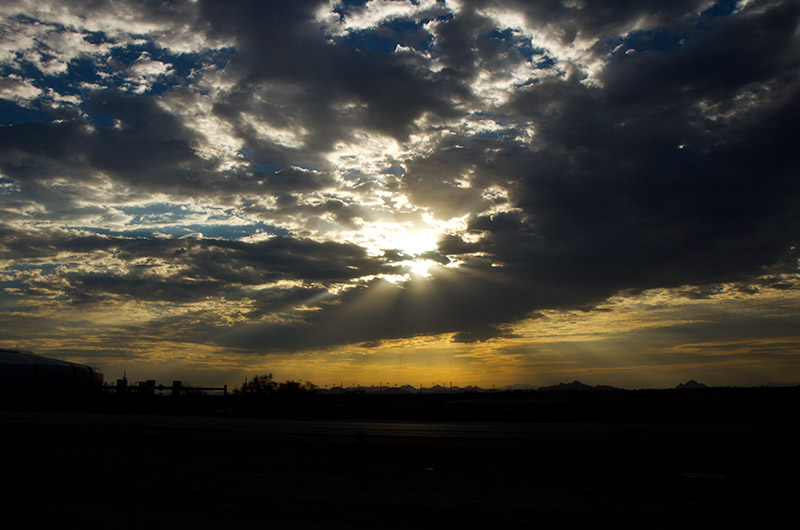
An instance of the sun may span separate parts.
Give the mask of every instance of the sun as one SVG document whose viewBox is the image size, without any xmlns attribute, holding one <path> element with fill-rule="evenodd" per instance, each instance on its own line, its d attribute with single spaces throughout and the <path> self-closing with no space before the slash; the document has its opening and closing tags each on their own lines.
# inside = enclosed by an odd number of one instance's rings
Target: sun
<svg viewBox="0 0 800 530">
<path fill-rule="evenodd" d="M 430 277 L 430 269 L 439 264 L 429 258 L 421 257 L 427 252 L 436 250 L 439 235 L 434 229 L 423 229 L 421 230 L 404 230 L 394 234 L 388 241 L 388 245 L 394 250 L 399 250 L 403 255 L 404 259 L 397 264 L 408 268 L 412 276 Z"/>
<path fill-rule="evenodd" d="M 431 275 L 430 270 L 440 264 L 430 259 L 415 259 L 413 260 L 408 260 L 400 262 L 399 264 L 408 267 L 411 274 L 415 276 L 430 277 Z"/>
<path fill-rule="evenodd" d="M 373 223 L 366 229 L 362 229 L 360 235 L 374 254 L 385 254 L 391 251 L 392 255 L 397 255 L 393 264 L 405 268 L 408 272 L 402 275 L 391 275 L 390 281 L 406 281 L 412 277 L 417 276 L 427 277 L 431 275 L 430 269 L 440 264 L 424 256 L 425 253 L 436 250 L 441 231 L 434 227 L 426 226 L 415 226 L 409 223 L 383 222 L 385 223 Z"/>
<path fill-rule="evenodd" d="M 420 220 L 403 222 L 391 221 L 373 221 L 363 223 L 358 231 L 351 234 L 348 240 L 361 246 L 372 256 L 389 258 L 389 264 L 404 271 L 393 274 L 382 273 L 377 276 L 393 283 L 402 283 L 416 277 L 432 277 L 434 269 L 445 268 L 450 269 L 459 267 L 463 263 L 457 260 L 444 263 L 431 253 L 438 250 L 439 241 L 447 234 L 462 229 L 463 219 L 459 218 L 446 222 L 439 221 L 426 214 Z"/>
<path fill-rule="evenodd" d="M 398 250 L 409 256 L 418 256 L 426 252 L 436 250 L 437 246 L 438 235 L 433 229 L 424 229 L 422 230 L 413 230 L 405 231 L 391 235 L 388 239 L 388 243 L 391 248 Z"/>
<path fill-rule="evenodd" d="M 389 251 L 395 251 L 401 253 L 404 259 L 414 258 L 428 251 L 436 250 L 438 240 L 440 236 L 440 231 L 434 227 L 425 226 L 419 227 L 410 223 L 386 222 L 374 222 L 363 225 L 352 240 L 365 248 L 374 255 L 379 255 Z"/>
</svg>

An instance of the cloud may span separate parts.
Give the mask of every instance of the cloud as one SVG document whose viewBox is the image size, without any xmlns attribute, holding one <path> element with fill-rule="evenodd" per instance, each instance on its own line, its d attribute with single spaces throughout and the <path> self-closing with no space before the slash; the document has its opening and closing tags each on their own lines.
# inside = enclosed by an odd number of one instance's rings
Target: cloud
<svg viewBox="0 0 800 530">
<path fill-rule="evenodd" d="M 406 138 L 411 131 L 413 120 L 424 113 L 449 114 L 454 113 L 450 100 L 455 93 L 463 92 L 463 88 L 446 79 L 434 78 L 390 55 L 380 54 L 366 50 L 354 53 L 332 43 L 319 32 L 313 17 L 317 2 L 297 2 L 267 6 L 254 2 L 244 2 L 235 6 L 225 3 L 205 2 L 202 14 L 213 34 L 236 38 L 237 54 L 229 68 L 242 77 L 235 94 L 251 94 L 271 85 L 290 87 L 293 100 L 290 113 L 310 134 L 306 144 L 320 150 L 328 149 L 335 141 L 350 136 L 346 128 L 361 127 L 399 139 Z M 346 109 L 350 101 L 363 105 L 363 111 L 353 116 L 336 110 L 338 106 Z M 248 98 L 229 102 L 228 112 L 238 112 L 242 105 L 252 106 L 255 102 Z"/>
<path fill-rule="evenodd" d="M 582 2 L 369 2 L 358 5 L 311 1 L 272 3 L 204 1 L 170 3 L 99 2 L 90 14 L 78 4 L 7 3 L 0 52 L 0 93 L 14 113 L 0 130 L 0 169 L 7 236 L 2 248 L 8 292 L 77 303 L 132 303 L 192 306 L 191 315 L 167 312 L 174 325 L 199 340 L 261 351 L 295 351 L 368 341 L 447 334 L 461 343 L 508 336 L 513 325 L 542 311 L 594 307 L 618 293 L 690 286 L 696 298 L 713 296 L 713 286 L 733 282 L 753 291 L 776 266 L 784 274 L 796 273 L 800 190 L 793 138 L 798 114 L 799 8 L 792 3 L 624 2 L 601 6 Z M 153 327 L 164 319 L 151 306 Z"/>
<path fill-rule="evenodd" d="M 0 98 L 9 100 L 25 104 L 26 102 L 39 96 L 42 92 L 38 87 L 16 75 L 12 74 L 0 81 Z"/>
</svg>

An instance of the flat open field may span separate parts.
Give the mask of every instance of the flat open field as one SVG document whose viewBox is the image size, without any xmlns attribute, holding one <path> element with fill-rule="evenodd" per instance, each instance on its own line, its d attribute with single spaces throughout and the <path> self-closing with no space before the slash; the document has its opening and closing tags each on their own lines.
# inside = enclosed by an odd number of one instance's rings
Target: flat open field
<svg viewBox="0 0 800 530">
<path fill-rule="evenodd" d="M 217 527 L 378 528 L 436 527 L 533 528 L 577 528 L 774 527 L 782 517 L 793 514 L 798 492 L 800 429 L 797 425 L 743 425 L 487 422 L 400 422 L 199 417 L 67 412 L 1 411 L 0 440 L 4 456 L 0 492 L 6 514 L 17 513 L 30 520 L 32 528 L 71 521 L 110 528 Z"/>
</svg>

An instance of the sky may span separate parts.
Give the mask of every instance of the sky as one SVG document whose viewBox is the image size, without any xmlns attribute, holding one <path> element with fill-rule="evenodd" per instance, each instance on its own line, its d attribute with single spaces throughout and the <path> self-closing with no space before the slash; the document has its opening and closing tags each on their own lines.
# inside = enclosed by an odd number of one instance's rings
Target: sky
<svg viewBox="0 0 800 530">
<path fill-rule="evenodd" d="M 796 150 L 800 100 L 800 3 L 789 1 L 433 1 L 123 1 L 5 0 L 0 9 L 0 345 L 99 367 L 107 377 L 234 386 L 259 373 L 323 386 L 369 384 L 546 385 L 572 380 L 631 388 L 666 388 L 693 378 L 713 386 L 800 383 L 800 168 Z"/>
</svg>

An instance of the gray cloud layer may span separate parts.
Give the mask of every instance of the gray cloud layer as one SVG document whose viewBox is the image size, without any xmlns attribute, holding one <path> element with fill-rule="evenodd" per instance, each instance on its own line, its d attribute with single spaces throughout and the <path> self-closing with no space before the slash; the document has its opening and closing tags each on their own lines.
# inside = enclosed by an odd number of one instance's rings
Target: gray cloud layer
<svg viewBox="0 0 800 530">
<path fill-rule="evenodd" d="M 796 270 L 796 245 L 800 236 L 800 177 L 792 140 L 800 112 L 800 6 L 791 2 L 750 2 L 733 11 L 726 2 L 701 12 L 707 2 L 633 2 L 566 7 L 562 2 L 464 2 L 459 13 L 438 5 L 412 16 L 389 18 L 347 33 L 322 28 L 319 2 L 202 2 L 165 6 L 158 2 L 130 5 L 150 53 L 178 69 L 184 61 L 193 63 L 183 75 L 141 77 L 134 94 L 121 83 L 100 89 L 75 88 L 81 75 L 99 85 L 106 77 L 88 75 L 74 58 L 61 80 L 37 70 L 20 52 L 2 66 L 43 93 L 57 87 L 75 100 L 54 107 L 54 98 L 16 96 L 14 112 L 35 109 L 59 119 L 12 122 L 0 128 L 0 162 L 7 210 L 1 249 L 6 264 L 55 265 L 66 255 L 118 264 L 92 271 L 56 268 L 35 278 L 10 265 L 6 275 L 25 286 L 14 295 L 58 292 L 75 303 L 123 297 L 151 302 L 193 303 L 211 297 L 249 301 L 249 323 L 231 326 L 196 320 L 183 330 L 202 340 L 251 349 L 284 351 L 453 331 L 457 340 L 480 340 L 503 333 L 503 326 L 541 309 L 591 306 L 620 291 L 753 280 L 779 262 L 787 273 Z M 200 207 L 210 205 L 248 220 L 284 227 L 288 234 L 263 241 L 87 235 L 86 226 L 101 227 L 124 207 L 158 195 Z M 442 263 L 462 261 L 461 267 L 435 270 L 431 277 L 392 285 L 374 277 L 403 271 L 401 250 L 386 245 L 377 257 L 354 242 L 367 221 L 389 219 L 418 222 L 424 212 L 443 220 L 464 216 L 466 227 L 450 230 L 426 256 Z M 377 172 L 338 168 L 329 155 L 341 142 L 358 144 L 360 131 L 392 138 L 406 148 L 385 158 Z M 155 36 L 187 25 L 200 41 L 193 52 L 177 53 Z M 123 41 L 124 23 L 115 32 L 121 71 L 130 72 L 145 50 Z M 366 15 L 367 7 L 338 8 L 341 23 Z M 514 14 L 521 30 L 498 26 L 497 10 Z M 407 197 L 411 207 L 386 207 L 387 195 Z M 209 60 L 212 48 L 231 54 L 225 65 Z M 487 90 L 522 68 L 528 77 Z M 291 281 L 291 287 L 256 290 L 257 285 Z M 75 32 L 64 21 L 52 31 Z"/>
</svg>

